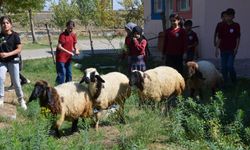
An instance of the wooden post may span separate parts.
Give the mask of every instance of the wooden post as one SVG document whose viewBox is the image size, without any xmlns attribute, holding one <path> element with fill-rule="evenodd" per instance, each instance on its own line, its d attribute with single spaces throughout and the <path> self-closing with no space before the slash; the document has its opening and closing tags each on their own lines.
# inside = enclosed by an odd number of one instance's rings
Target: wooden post
<svg viewBox="0 0 250 150">
<path fill-rule="evenodd" d="M 90 43 L 91 48 L 91 52 L 93 56 L 94 55 L 94 51 L 92 37 L 91 32 L 92 31 L 88 30 Z"/>
<path fill-rule="evenodd" d="M 28 11 L 30 23 L 30 27 L 32 36 L 33 43 L 37 43 L 37 41 L 34 29 L 34 25 L 33 20 L 32 11 L 30 8 Z"/>
<path fill-rule="evenodd" d="M 50 47 L 51 51 L 52 57 L 54 64 L 56 63 L 53 49 L 51 38 L 50 32 L 48 28 L 48 26 L 46 23 L 45 26 L 47 31 L 49 42 Z"/>
</svg>

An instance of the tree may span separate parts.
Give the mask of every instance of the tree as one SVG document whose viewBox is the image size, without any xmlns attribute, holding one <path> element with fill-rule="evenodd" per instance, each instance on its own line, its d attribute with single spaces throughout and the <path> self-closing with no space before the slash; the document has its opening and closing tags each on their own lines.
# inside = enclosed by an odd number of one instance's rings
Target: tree
<svg viewBox="0 0 250 150">
<path fill-rule="evenodd" d="M 139 0 L 123 0 L 120 2 L 118 2 L 120 5 L 124 7 L 125 11 L 125 13 L 123 17 L 125 18 L 126 22 L 134 22 L 139 25 L 143 25 L 144 18 L 144 14 L 143 14 L 144 12 L 143 1 Z"/>
<path fill-rule="evenodd" d="M 33 16 L 32 12 L 34 11 L 38 11 L 42 10 L 45 4 L 46 0 L 7 0 L 5 1 L 1 0 L 0 2 L 2 10 L 2 13 L 20 14 L 19 15 L 26 12 L 27 13 L 28 13 L 31 32 L 32 34 L 33 43 L 36 43 L 37 41 L 34 30 L 34 26 L 32 16 Z"/>
<path fill-rule="evenodd" d="M 54 12 L 53 19 L 52 21 L 54 22 L 56 26 L 60 27 L 61 30 L 63 30 L 63 28 L 64 28 L 67 21 L 70 20 L 76 19 L 77 17 L 78 12 L 77 11 L 77 6 L 75 1 L 73 1 L 70 3 L 69 4 L 67 0 L 59 0 L 61 1 L 57 4 L 53 3 L 52 6 L 52 11 Z"/>
<path fill-rule="evenodd" d="M 76 0 L 76 2 L 78 10 L 77 18 L 81 21 L 81 24 L 85 26 L 85 27 L 89 25 L 90 22 L 91 24 L 91 20 L 92 22 L 95 15 L 96 6 L 97 2 L 96 0 Z"/>
</svg>

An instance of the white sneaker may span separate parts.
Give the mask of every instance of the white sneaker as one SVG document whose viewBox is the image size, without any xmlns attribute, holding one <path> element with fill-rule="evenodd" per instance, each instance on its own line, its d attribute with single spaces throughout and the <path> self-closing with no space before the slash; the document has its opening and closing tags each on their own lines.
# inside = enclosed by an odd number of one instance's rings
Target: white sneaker
<svg viewBox="0 0 250 150">
<path fill-rule="evenodd" d="M 3 107 L 4 105 L 4 98 L 2 96 L 0 99 L 0 107 Z"/>
<path fill-rule="evenodd" d="M 24 99 L 21 99 L 20 103 L 21 107 L 25 110 L 27 109 L 26 102 L 25 103 Z"/>
</svg>

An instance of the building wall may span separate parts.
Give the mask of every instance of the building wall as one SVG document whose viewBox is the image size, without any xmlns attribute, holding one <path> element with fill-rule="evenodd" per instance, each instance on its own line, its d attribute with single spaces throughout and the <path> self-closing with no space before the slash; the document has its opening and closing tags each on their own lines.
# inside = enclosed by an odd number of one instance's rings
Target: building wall
<svg viewBox="0 0 250 150">
<path fill-rule="evenodd" d="M 249 29 L 250 21 L 248 18 L 248 13 L 250 6 L 250 0 L 241 0 L 240 2 L 237 0 L 193 0 L 192 13 L 192 18 L 194 26 L 199 25 L 199 28 L 195 28 L 194 31 L 198 34 L 200 41 L 199 47 L 198 48 L 202 58 L 215 58 L 214 54 L 215 48 L 213 45 L 213 36 L 216 25 L 220 20 L 220 15 L 222 11 L 228 8 L 234 8 L 236 12 L 235 21 L 241 25 L 241 40 L 238 53 L 237 58 L 250 58 L 250 41 L 249 43 L 250 35 L 250 27 Z M 150 1 L 144 1 L 144 11 L 145 21 L 144 30 L 146 37 L 150 38 L 155 36 L 162 31 L 162 25 L 161 20 L 150 20 L 151 6 Z M 154 48 L 157 44 L 157 39 L 150 41 L 150 45 Z"/>
</svg>

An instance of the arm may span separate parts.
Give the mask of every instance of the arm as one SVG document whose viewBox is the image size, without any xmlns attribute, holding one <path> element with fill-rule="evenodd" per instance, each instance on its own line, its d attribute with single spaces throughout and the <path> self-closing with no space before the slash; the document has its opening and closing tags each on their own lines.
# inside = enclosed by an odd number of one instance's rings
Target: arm
<svg viewBox="0 0 250 150">
<path fill-rule="evenodd" d="M 220 46 L 221 39 L 218 39 L 216 43 L 215 57 L 217 58 L 219 54 L 219 44 Z"/>
<path fill-rule="evenodd" d="M 146 40 L 142 40 L 140 44 L 139 42 L 136 38 L 132 39 L 134 40 L 134 43 L 137 50 L 141 53 L 145 54 L 145 50 L 147 42 Z"/>
<path fill-rule="evenodd" d="M 241 35 L 240 31 L 240 27 L 238 24 L 237 33 L 236 46 L 234 50 L 234 55 L 236 55 L 237 54 L 240 42 L 240 35 Z"/>
<path fill-rule="evenodd" d="M 15 55 L 20 54 L 22 49 L 22 45 L 20 44 L 18 44 L 16 49 L 14 51 L 8 52 L 4 52 L 0 53 L 0 58 L 5 58 Z"/>
<path fill-rule="evenodd" d="M 61 46 L 63 45 L 60 43 L 58 43 L 57 48 L 57 49 L 65 52 L 73 56 L 74 54 Z"/>
<path fill-rule="evenodd" d="M 77 43 L 77 37 L 75 33 L 73 36 L 74 42 L 73 40 L 74 44 L 73 46 L 74 48 L 74 52 L 77 56 L 78 55 L 80 54 L 79 49 L 80 48 L 76 47 Z"/>
</svg>

